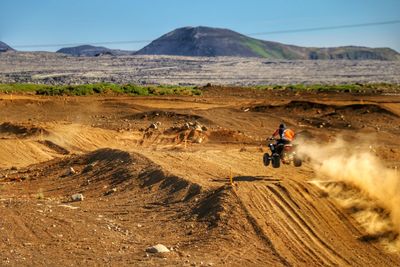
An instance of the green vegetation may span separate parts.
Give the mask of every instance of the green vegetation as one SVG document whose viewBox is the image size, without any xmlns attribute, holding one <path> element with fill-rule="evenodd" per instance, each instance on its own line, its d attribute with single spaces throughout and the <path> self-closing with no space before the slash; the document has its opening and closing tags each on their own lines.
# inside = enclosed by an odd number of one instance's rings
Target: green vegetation
<svg viewBox="0 0 400 267">
<path fill-rule="evenodd" d="M 8 93 L 29 92 L 39 95 L 74 95 L 78 96 L 113 93 L 116 94 L 125 94 L 135 96 L 147 96 L 170 95 L 201 95 L 201 91 L 194 87 L 178 86 L 156 85 L 147 86 L 130 84 L 119 85 L 119 84 L 103 83 L 76 85 L 56 85 L 34 84 L 21 84 L 18 83 L 14 84 L 0 84 L 0 92 Z"/>
<path fill-rule="evenodd" d="M 263 46 L 263 44 L 261 41 L 254 39 L 248 38 L 244 40 L 244 44 L 248 47 L 256 54 L 262 57 L 267 58 L 275 58 L 269 54 Z"/>
<path fill-rule="evenodd" d="M 295 53 L 290 49 L 286 48 L 283 46 L 278 44 L 270 43 L 268 44 L 260 40 L 255 39 L 251 38 L 243 38 L 242 43 L 249 48 L 257 55 L 261 57 L 273 59 L 295 59 L 299 57 L 299 55 Z"/>
<path fill-rule="evenodd" d="M 109 94 L 137 96 L 152 96 L 175 95 L 191 96 L 202 94 L 202 90 L 197 87 L 182 86 L 174 85 L 150 85 L 146 86 L 142 85 L 126 84 L 123 85 L 107 83 L 88 84 L 78 85 L 56 85 L 34 84 L 22 84 L 16 83 L 14 84 L 0 84 L 0 93 L 31 93 L 39 95 L 58 96 L 66 95 L 71 96 L 81 96 L 101 94 Z M 384 83 L 366 84 L 354 83 L 356 84 L 341 84 L 331 85 L 317 84 L 269 85 L 262 85 L 242 87 L 243 88 L 258 90 L 305 91 L 310 91 L 327 92 L 331 91 L 340 92 L 363 93 L 400 92 L 400 84 L 388 84 Z M 228 88 L 231 86 L 223 86 Z"/>
</svg>

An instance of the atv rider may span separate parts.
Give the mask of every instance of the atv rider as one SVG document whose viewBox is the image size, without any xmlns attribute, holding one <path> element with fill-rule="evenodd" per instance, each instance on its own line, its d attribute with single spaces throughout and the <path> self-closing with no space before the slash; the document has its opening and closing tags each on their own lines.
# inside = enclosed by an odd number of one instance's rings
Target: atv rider
<svg viewBox="0 0 400 267">
<path fill-rule="evenodd" d="M 276 140 L 276 144 L 269 144 L 272 154 L 277 153 L 281 156 L 281 154 L 283 150 L 284 145 L 289 144 L 293 141 L 295 136 L 295 132 L 292 130 L 288 128 L 285 127 L 287 126 L 283 123 L 282 122 L 279 126 L 269 139 L 270 140 Z M 279 138 L 279 139 L 276 138 L 280 137 Z"/>
</svg>

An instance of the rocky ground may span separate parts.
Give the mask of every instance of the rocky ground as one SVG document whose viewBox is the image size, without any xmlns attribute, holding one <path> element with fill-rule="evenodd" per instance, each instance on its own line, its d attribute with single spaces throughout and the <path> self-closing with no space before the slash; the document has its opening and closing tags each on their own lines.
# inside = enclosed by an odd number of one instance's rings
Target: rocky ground
<svg viewBox="0 0 400 267">
<path fill-rule="evenodd" d="M 60 54 L 42 52 L 38 53 L 18 52 L 0 53 L 0 83 L 25 82 L 55 84 L 93 83 L 98 82 L 129 83 L 143 83 L 195 85 L 215 84 L 236 85 L 273 84 L 293 84 L 304 83 L 308 84 L 373 83 L 385 82 L 390 83 L 400 83 L 400 61 L 382 61 L 318 60 L 276 61 L 257 58 L 209 57 L 143 56 L 128 56 L 114 57 L 110 56 L 90 57 L 71 57 Z"/>
<path fill-rule="evenodd" d="M 366 94 L 263 91 L 233 88 L 207 87 L 202 96 L 140 97 L 117 96 L 51 97 L 24 95 L 0 95 L 0 266 L 74 266 L 84 264 L 92 266 L 398 266 L 400 259 L 398 192 L 399 188 L 397 168 L 400 160 L 400 98 L 396 96 Z M 265 140 L 282 120 L 300 136 L 318 143 L 317 147 L 309 147 L 302 168 L 284 164 L 279 169 L 263 166 L 262 157 L 268 150 Z M 339 136 L 345 145 L 331 151 L 322 147 L 333 145 Z M 324 170 L 340 155 L 340 164 Z M 321 150 L 332 154 L 317 154 Z"/>
</svg>

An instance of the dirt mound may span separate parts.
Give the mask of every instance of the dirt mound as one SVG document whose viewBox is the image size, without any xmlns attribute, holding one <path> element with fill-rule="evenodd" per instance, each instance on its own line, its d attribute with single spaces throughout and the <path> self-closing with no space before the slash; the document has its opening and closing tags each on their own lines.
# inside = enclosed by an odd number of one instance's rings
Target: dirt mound
<svg viewBox="0 0 400 267">
<path fill-rule="evenodd" d="M 185 123 L 182 125 L 178 126 L 174 126 L 168 129 L 163 132 L 164 135 L 174 136 L 174 142 L 177 143 L 186 142 L 188 141 L 192 143 L 196 143 L 198 144 L 202 143 L 207 140 L 209 135 L 209 131 L 208 127 L 205 126 L 196 121 L 194 122 L 189 122 Z"/>
<path fill-rule="evenodd" d="M 143 134 L 142 139 L 140 142 L 141 145 L 152 143 L 163 144 L 178 145 L 183 143 L 185 146 L 189 143 L 201 144 L 208 140 L 209 133 L 209 129 L 205 126 L 196 121 L 194 122 L 190 121 L 183 124 L 170 127 L 163 131 L 160 130 L 161 123 L 157 121 L 156 123 L 151 123 L 147 128 L 143 130 Z"/>
<path fill-rule="evenodd" d="M 184 263 L 181 259 L 207 241 L 202 237 L 207 236 L 207 224 L 196 219 L 196 215 L 193 211 L 202 198 L 203 192 L 200 186 L 183 178 L 172 175 L 142 155 L 113 149 L 101 149 L 85 155 L 68 157 L 64 159 L 57 159 L 25 168 L 0 171 L 0 180 L 2 184 L 2 195 L 9 198 L 8 204 L 0 207 L 3 215 L 7 215 L 2 222 L 4 231 L 0 232 L 0 237 L 6 240 L 7 245 L 18 250 L 18 256 L 13 255 L 13 261 L 20 262 L 29 257 L 32 262 L 39 262 L 43 265 L 74 265 L 89 258 L 92 264 L 104 260 L 104 254 L 113 258 L 113 263 L 124 265 L 139 261 L 146 264 L 159 266 L 165 264 L 165 260 L 156 256 L 146 258 L 145 250 L 149 245 L 161 243 L 173 248 L 168 255 L 168 265 L 178 265 Z M 78 193 L 83 195 L 83 201 L 73 202 L 71 196 Z M 190 258 L 199 262 L 204 259 L 204 254 L 196 254 Z M 12 252 L 2 250 L 2 255 L 11 259 Z M 32 254 L 31 245 L 41 252 Z M 71 258 L 70 253 L 79 254 L 79 256 Z M 16 189 L 20 194 L 15 196 Z M 57 244 L 53 245 L 56 238 Z"/>
<path fill-rule="evenodd" d="M 291 102 L 285 104 L 279 105 L 259 105 L 252 107 L 250 107 L 250 111 L 257 112 L 269 112 L 286 110 L 287 111 L 306 111 L 308 112 L 320 110 L 318 111 L 330 111 L 334 110 L 334 106 L 329 105 L 306 101 L 289 101 Z"/>
<path fill-rule="evenodd" d="M 3 138 L 25 138 L 40 135 L 46 135 L 49 133 L 45 129 L 28 124 L 17 124 L 9 122 L 5 122 L 0 125 L 0 137 Z"/>
<path fill-rule="evenodd" d="M 209 137 L 209 141 L 211 142 L 226 143 L 238 143 L 251 144 L 255 142 L 255 140 L 249 136 L 240 131 L 220 128 L 222 129 L 218 129 L 210 131 Z"/>
<path fill-rule="evenodd" d="M 292 101 L 288 103 L 280 105 L 261 105 L 249 108 L 252 112 L 262 112 L 274 114 L 279 114 L 279 116 L 285 118 L 296 119 L 301 124 L 307 124 L 314 127 L 321 128 L 350 129 L 361 129 L 365 128 L 379 130 L 388 130 L 387 123 L 399 123 L 400 119 L 397 114 L 381 106 L 373 104 L 331 105 L 307 101 Z"/>
<path fill-rule="evenodd" d="M 391 126 L 388 127 L 388 124 L 396 125 L 400 122 L 400 118 L 395 114 L 387 110 L 376 105 L 366 105 L 358 104 L 356 105 L 341 106 L 336 108 L 333 112 L 317 115 L 313 117 L 301 119 L 302 121 L 319 128 L 325 127 L 329 128 L 348 129 L 371 129 L 379 131 L 383 130 L 390 131 L 397 131 Z"/>
<path fill-rule="evenodd" d="M 397 117 L 400 117 L 395 113 L 389 110 L 378 105 L 372 104 L 351 104 L 353 105 L 337 106 L 336 109 L 338 111 L 347 112 L 351 113 L 355 115 L 370 114 L 374 114 L 390 116 L 399 118 Z"/>
<path fill-rule="evenodd" d="M 149 190 L 158 190 L 160 199 L 167 201 L 187 201 L 201 193 L 201 188 L 198 184 L 192 183 L 182 178 L 170 174 L 154 163 L 142 155 L 113 149 L 101 149 L 82 156 L 74 156 L 63 159 L 57 159 L 17 170 L 5 170 L 1 171 L 1 177 L 7 177 L 2 181 L 18 181 L 22 179 L 34 184 L 40 184 L 43 194 L 49 197 L 59 197 L 64 196 L 64 200 L 68 201 L 71 194 L 78 192 L 90 197 L 98 197 L 106 195 L 111 188 L 118 188 L 115 194 L 116 195 L 122 192 L 127 192 L 135 188 L 146 188 Z M 35 186 L 31 186 L 34 192 Z"/>
<path fill-rule="evenodd" d="M 280 111 L 284 110 L 290 112 L 302 112 L 322 114 L 322 113 L 345 112 L 354 112 L 359 115 L 360 114 L 383 114 L 395 117 L 399 117 L 398 115 L 378 105 L 372 104 L 362 104 L 340 105 L 333 105 L 307 101 L 290 101 L 289 103 L 280 105 L 260 105 L 249 108 L 252 112 L 267 112 Z"/>
<path fill-rule="evenodd" d="M 201 187 L 182 178 L 170 174 L 154 163 L 142 155 L 109 148 L 97 150 L 82 156 L 74 156 L 63 159 L 56 159 L 43 164 L 34 165 L 25 170 L 21 170 L 29 180 L 30 176 L 33 180 L 37 180 L 42 177 L 40 182 L 45 187 L 49 188 L 54 183 L 58 183 L 63 185 L 56 190 L 42 191 L 46 195 L 64 195 L 67 199 L 71 194 L 79 192 L 92 197 L 98 197 L 106 194 L 112 188 L 118 188 L 118 193 L 128 191 L 134 186 L 145 187 L 150 188 L 155 187 L 165 192 L 164 199 L 188 200 L 201 192 Z M 12 180 L 21 175 L 18 173 L 8 175 L 8 178 Z M 31 177 L 34 172 L 35 176 Z"/>
<path fill-rule="evenodd" d="M 127 119 L 140 120 L 147 120 L 152 121 L 156 120 L 163 121 L 174 121 L 179 122 L 198 121 L 204 123 L 211 123 L 211 121 L 201 116 L 192 114 L 178 113 L 173 111 L 153 110 L 154 111 L 150 111 L 134 114 L 136 115 L 129 116 L 125 118 Z"/>
<path fill-rule="evenodd" d="M 66 155 L 70 154 L 70 151 L 69 151 L 61 146 L 60 146 L 49 140 L 41 140 L 37 142 L 41 144 L 42 144 L 51 149 L 57 153 L 64 155 Z"/>
</svg>

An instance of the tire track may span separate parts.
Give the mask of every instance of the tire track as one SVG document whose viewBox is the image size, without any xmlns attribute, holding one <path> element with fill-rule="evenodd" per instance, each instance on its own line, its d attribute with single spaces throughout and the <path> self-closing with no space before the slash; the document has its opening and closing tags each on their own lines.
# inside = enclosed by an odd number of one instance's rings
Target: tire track
<svg viewBox="0 0 400 267">
<path fill-rule="evenodd" d="M 273 193 L 277 204 L 281 209 L 283 213 L 286 213 L 288 219 L 292 220 L 293 223 L 298 226 L 299 229 L 310 239 L 311 243 L 313 243 L 322 249 L 318 251 L 327 257 L 331 257 L 332 264 L 339 262 L 341 265 L 346 264 L 352 264 L 342 257 L 329 245 L 312 229 L 313 227 L 308 224 L 305 219 L 304 220 L 296 209 L 292 207 L 292 204 L 287 201 L 276 189 L 271 186 L 268 186 L 269 190 Z M 288 197 L 292 203 L 293 203 L 292 197 Z M 323 255 L 321 255 L 323 259 Z"/>
<path fill-rule="evenodd" d="M 243 210 L 246 216 L 246 218 L 249 222 L 253 228 L 259 238 L 271 249 L 273 253 L 281 262 L 284 266 L 292 266 L 278 251 L 271 240 L 265 233 L 260 225 L 258 224 L 256 219 L 251 215 L 246 206 L 238 195 L 236 191 L 233 190 L 233 193 L 239 204 L 241 209 Z"/>
<path fill-rule="evenodd" d="M 304 258 L 314 259 L 316 263 L 317 262 L 324 262 L 324 259 L 318 256 L 310 246 L 300 240 L 300 238 L 296 238 L 290 241 L 293 243 L 296 243 L 297 246 L 290 246 L 286 247 L 286 249 L 291 251 L 292 255 L 300 260 Z M 285 236 L 298 236 L 298 235 L 292 225 L 286 220 L 282 220 L 281 222 L 283 227 L 279 227 L 284 231 Z M 265 193 L 261 193 L 264 191 L 260 191 L 263 199 L 262 201 L 269 204 L 270 210 L 270 211 L 275 210 L 273 211 L 279 212 L 279 210 L 275 207 L 278 205 L 274 205 L 275 201 L 271 201 L 271 197 L 267 197 Z M 308 248 L 300 251 L 295 248 L 300 247 L 304 247 L 304 246 Z M 279 237 L 280 235 L 278 234 L 273 235 Z M 255 197 L 258 194 L 254 194 Z M 272 228 L 273 231 L 277 231 L 275 230 Z M 270 196 L 273 194 L 269 194 Z M 298 255 L 302 255 L 301 257 Z"/>
<path fill-rule="evenodd" d="M 333 202 L 325 196 L 320 194 L 317 188 L 307 182 L 294 179 L 284 179 L 278 182 L 254 181 L 239 183 L 234 191 L 241 208 L 246 215 L 247 220 L 255 230 L 259 238 L 278 255 L 286 260 L 284 264 L 293 265 L 334 266 L 364 266 L 369 265 L 378 266 L 392 266 L 396 265 L 397 256 L 385 253 L 383 249 L 375 244 L 362 241 L 358 238 L 364 234 L 359 225 Z"/>
</svg>

